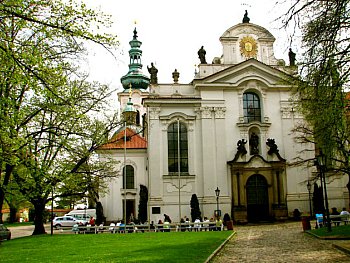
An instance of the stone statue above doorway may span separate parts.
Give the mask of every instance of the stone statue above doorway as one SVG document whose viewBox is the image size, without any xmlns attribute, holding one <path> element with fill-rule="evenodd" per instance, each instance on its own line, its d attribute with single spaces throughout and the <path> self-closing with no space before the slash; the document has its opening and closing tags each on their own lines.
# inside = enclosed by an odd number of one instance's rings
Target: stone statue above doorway
<svg viewBox="0 0 350 263">
<path fill-rule="evenodd" d="M 254 132 L 253 132 L 250 137 L 249 143 L 250 147 L 250 154 L 252 155 L 259 154 L 259 147 L 258 149 L 259 143 L 259 139 L 258 135 Z"/>
<path fill-rule="evenodd" d="M 237 154 L 243 156 L 241 155 L 245 155 L 247 152 L 246 147 L 245 149 L 245 144 L 248 142 L 244 139 L 240 140 L 237 143 Z"/>
</svg>

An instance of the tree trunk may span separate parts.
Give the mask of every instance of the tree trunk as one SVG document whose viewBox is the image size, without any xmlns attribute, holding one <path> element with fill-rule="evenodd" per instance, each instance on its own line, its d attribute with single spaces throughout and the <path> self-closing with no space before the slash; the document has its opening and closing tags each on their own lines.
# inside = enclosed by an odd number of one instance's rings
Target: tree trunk
<svg viewBox="0 0 350 263">
<path fill-rule="evenodd" d="M 3 210 L 4 197 L 5 197 L 3 189 L 0 187 L 0 224 L 3 224 L 3 217 L 2 208 Z"/>
<path fill-rule="evenodd" d="M 349 201 L 348 199 L 349 205 L 349 209 L 350 207 L 350 174 L 348 174 L 349 180 L 346 186 L 347 186 L 348 191 L 349 195 Z"/>
<path fill-rule="evenodd" d="M 46 234 L 46 232 L 44 226 L 44 219 L 45 203 L 46 203 L 44 199 L 39 199 L 32 202 L 34 206 L 35 210 L 34 223 L 35 227 L 34 231 L 32 235 L 35 235 Z"/>
<path fill-rule="evenodd" d="M 18 209 L 15 207 L 11 205 L 10 206 L 10 215 L 9 219 L 10 218 L 9 222 L 12 223 L 17 222 L 17 218 L 18 220 L 17 215 Z"/>
<path fill-rule="evenodd" d="M 0 224 L 4 223 L 3 222 L 3 215 L 2 211 L 5 198 L 4 186 L 5 187 L 8 185 L 10 177 L 14 168 L 14 166 L 12 165 L 6 164 L 5 174 L 2 185 L 0 188 Z M 3 163 L 0 164 L 1 166 Z M 1 170 L 0 172 L 2 172 Z"/>
</svg>

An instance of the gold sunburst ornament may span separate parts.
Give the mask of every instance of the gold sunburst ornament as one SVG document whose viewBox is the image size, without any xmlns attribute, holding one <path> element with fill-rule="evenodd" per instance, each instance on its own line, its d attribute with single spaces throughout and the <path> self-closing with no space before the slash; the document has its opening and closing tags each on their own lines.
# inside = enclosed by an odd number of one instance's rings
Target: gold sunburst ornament
<svg viewBox="0 0 350 263">
<path fill-rule="evenodd" d="M 257 54 L 257 43 L 255 39 L 250 36 L 246 36 L 242 38 L 240 42 L 240 50 L 241 54 L 247 58 L 256 58 Z"/>
</svg>

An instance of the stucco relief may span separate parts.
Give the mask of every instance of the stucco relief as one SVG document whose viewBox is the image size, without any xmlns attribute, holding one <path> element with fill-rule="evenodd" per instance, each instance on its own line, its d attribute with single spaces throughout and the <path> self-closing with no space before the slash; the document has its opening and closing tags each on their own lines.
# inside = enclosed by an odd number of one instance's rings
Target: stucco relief
<svg viewBox="0 0 350 263">
<path fill-rule="evenodd" d="M 200 108 L 201 118 L 204 119 L 211 119 L 212 117 L 212 115 L 213 107 L 202 107 Z"/>
<path fill-rule="evenodd" d="M 281 101 L 281 110 L 282 118 L 285 119 L 289 119 L 293 117 L 296 118 L 301 118 L 301 115 L 297 112 L 296 107 L 293 102 L 287 101 Z"/>
<path fill-rule="evenodd" d="M 149 113 L 150 119 L 155 120 L 153 119 L 157 119 L 159 118 L 159 114 L 161 110 L 161 108 L 159 107 L 150 107 L 149 109 Z"/>
<path fill-rule="evenodd" d="M 171 193 L 175 192 L 177 193 L 179 192 L 178 183 L 177 181 L 176 183 L 174 179 L 174 182 L 170 182 L 166 183 L 166 187 L 165 188 L 167 193 Z M 181 181 L 180 185 L 181 189 L 181 192 L 186 192 L 191 193 L 193 188 L 191 183 Z"/>
<path fill-rule="evenodd" d="M 225 117 L 226 108 L 224 107 L 215 107 L 213 108 L 214 112 L 214 115 L 216 119 L 224 119 Z"/>
<path fill-rule="evenodd" d="M 188 122 L 187 125 L 188 123 L 187 129 L 188 127 L 188 132 L 193 132 L 194 130 L 194 121 L 190 120 L 192 121 L 188 121 Z"/>
</svg>

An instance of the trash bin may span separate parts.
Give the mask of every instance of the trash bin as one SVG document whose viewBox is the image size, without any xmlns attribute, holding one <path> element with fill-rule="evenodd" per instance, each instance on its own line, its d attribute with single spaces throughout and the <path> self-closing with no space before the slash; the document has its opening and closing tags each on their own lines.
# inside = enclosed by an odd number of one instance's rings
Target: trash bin
<svg viewBox="0 0 350 263">
<path fill-rule="evenodd" d="M 233 221 L 229 220 L 231 221 L 227 221 L 226 224 L 227 230 L 233 230 Z"/>
<path fill-rule="evenodd" d="M 302 223 L 303 231 L 311 230 L 310 217 L 309 217 L 303 216 L 305 217 L 302 217 L 301 221 Z"/>
</svg>

